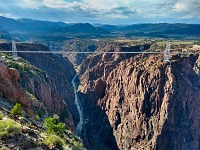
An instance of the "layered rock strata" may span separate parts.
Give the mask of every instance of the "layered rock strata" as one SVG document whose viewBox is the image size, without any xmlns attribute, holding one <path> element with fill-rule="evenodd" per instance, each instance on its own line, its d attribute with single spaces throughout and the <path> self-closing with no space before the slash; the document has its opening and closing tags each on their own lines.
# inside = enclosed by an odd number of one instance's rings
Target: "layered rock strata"
<svg viewBox="0 0 200 150">
<path fill-rule="evenodd" d="M 89 120 L 84 127 L 83 137 L 89 149 L 119 149 L 123 150 L 145 149 L 199 149 L 199 141 L 200 134 L 199 121 L 200 113 L 199 108 L 200 104 L 199 100 L 200 92 L 199 81 L 200 83 L 200 59 L 199 55 L 193 55 L 185 57 L 181 56 L 173 56 L 171 67 L 165 62 L 163 62 L 163 55 L 140 55 L 128 57 L 118 56 L 115 54 L 110 55 L 107 54 L 103 55 L 90 56 L 82 65 L 79 89 L 83 100 L 85 117 Z M 119 49 L 117 45 L 114 49 Z M 119 61 L 115 61 L 117 56 Z M 109 49 L 111 47 L 107 45 Z"/>
</svg>

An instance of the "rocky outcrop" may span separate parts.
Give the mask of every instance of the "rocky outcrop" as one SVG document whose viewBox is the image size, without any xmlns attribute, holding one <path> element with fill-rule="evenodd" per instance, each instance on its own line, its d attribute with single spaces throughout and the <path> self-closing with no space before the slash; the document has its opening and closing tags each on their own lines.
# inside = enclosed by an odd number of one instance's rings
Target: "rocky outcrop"
<svg viewBox="0 0 200 150">
<path fill-rule="evenodd" d="M 42 117 L 40 118 L 43 119 L 49 115 L 57 114 L 62 117 L 61 118 L 62 120 L 66 122 L 68 128 L 72 130 L 73 131 L 75 131 L 73 120 L 71 114 L 67 111 L 67 107 L 61 96 L 56 89 L 54 81 L 45 73 L 40 70 L 40 71 L 32 65 L 28 64 L 29 68 L 29 71 L 27 71 L 19 69 L 19 70 L 12 68 L 7 67 L 11 62 L 9 62 L 8 62 L 7 66 L 5 62 L 0 62 L 0 97 L 1 97 L 8 100 L 13 102 L 14 103 L 18 102 L 18 103 L 22 104 L 23 108 L 28 115 L 33 119 L 35 119 L 35 115 L 36 116 Z M 19 62 L 12 62 L 17 64 Z M 22 66 L 22 61 L 21 64 Z"/>
<path fill-rule="evenodd" d="M 89 149 L 119 149 L 123 150 L 128 149 L 132 150 L 137 149 L 193 149 L 199 149 L 199 139 L 200 135 L 199 126 L 199 119 L 200 115 L 199 111 L 200 101 L 199 103 L 200 90 L 199 86 L 200 78 L 199 74 L 200 64 L 200 59 L 199 55 L 192 55 L 187 57 L 173 56 L 172 59 L 171 70 L 168 63 L 163 62 L 163 55 L 140 55 L 128 57 L 120 56 L 115 61 L 116 55 L 112 55 L 106 58 L 105 55 L 92 56 L 82 64 L 79 90 L 83 99 L 85 118 L 90 118 L 84 127 L 83 137 Z"/>
<path fill-rule="evenodd" d="M 55 84 L 53 85 L 50 80 L 46 81 L 53 86 L 54 91 L 57 90 L 61 97 L 65 102 L 70 113 L 72 114 L 75 124 L 77 124 L 79 119 L 77 109 L 74 103 L 74 97 L 73 88 L 71 84 L 71 79 L 72 81 L 74 74 L 75 76 L 75 71 L 72 64 L 70 63 L 68 59 L 63 58 L 62 55 L 49 54 L 33 53 L 19 53 L 18 55 L 32 64 L 47 73 L 49 77 L 53 79 Z M 17 43 L 17 50 L 20 51 L 49 51 L 48 47 L 44 46 L 40 44 L 26 43 Z M 31 84 L 35 84 L 39 89 L 43 90 L 44 95 L 43 96 L 46 102 L 51 101 L 48 96 L 52 94 L 49 89 L 46 84 L 39 85 L 38 87 L 37 82 L 32 83 L 31 79 L 29 85 L 23 85 L 29 88 L 31 88 Z M 11 48 L 11 44 L 9 43 L 2 43 L 1 42 L 0 47 L 1 48 L 5 50 L 10 50 Z M 40 99 L 43 95 L 39 95 L 39 93 L 37 89 L 35 90 L 38 94 L 37 94 Z M 59 95 L 54 95 L 55 98 L 60 99 Z M 26 80 L 26 76 L 22 76 L 24 81 L 25 78 Z M 52 106 L 58 105 L 57 104 L 57 103 L 52 104 Z"/>
<path fill-rule="evenodd" d="M 34 118 L 34 114 L 31 108 L 31 98 L 27 95 L 25 90 L 21 87 L 19 86 L 18 81 L 19 77 L 19 73 L 16 69 L 10 68 L 10 69 L 2 62 L 0 62 L 0 96 L 4 98 L 8 99 L 14 102 L 18 102 L 22 104 L 32 118 Z"/>
</svg>

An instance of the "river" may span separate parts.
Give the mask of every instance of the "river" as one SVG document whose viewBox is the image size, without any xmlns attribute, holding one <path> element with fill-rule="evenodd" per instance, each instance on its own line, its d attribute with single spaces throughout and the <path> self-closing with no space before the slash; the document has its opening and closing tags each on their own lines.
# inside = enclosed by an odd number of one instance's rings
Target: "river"
<svg viewBox="0 0 200 150">
<path fill-rule="evenodd" d="M 78 136 L 81 136 L 82 126 L 84 121 L 83 114 L 79 99 L 78 100 L 77 91 L 77 86 L 75 82 L 75 78 L 76 79 L 78 75 L 77 72 L 72 80 L 72 83 L 74 90 L 75 99 L 75 103 L 77 107 L 78 112 L 80 117 L 80 120 L 76 128 Z"/>
</svg>

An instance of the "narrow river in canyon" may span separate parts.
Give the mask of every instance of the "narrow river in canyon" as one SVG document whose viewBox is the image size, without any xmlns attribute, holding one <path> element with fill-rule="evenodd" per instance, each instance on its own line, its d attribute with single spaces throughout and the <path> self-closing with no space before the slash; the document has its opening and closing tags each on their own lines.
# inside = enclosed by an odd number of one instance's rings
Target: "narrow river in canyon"
<svg viewBox="0 0 200 150">
<path fill-rule="evenodd" d="M 84 121 L 83 114 L 79 99 L 78 100 L 77 91 L 77 86 L 75 82 L 76 77 L 77 79 L 78 74 L 76 73 L 72 81 L 72 84 L 74 89 L 75 99 L 75 103 L 77 107 L 80 118 L 80 120 L 76 128 L 78 136 L 81 136 L 81 132 L 83 123 Z"/>
</svg>

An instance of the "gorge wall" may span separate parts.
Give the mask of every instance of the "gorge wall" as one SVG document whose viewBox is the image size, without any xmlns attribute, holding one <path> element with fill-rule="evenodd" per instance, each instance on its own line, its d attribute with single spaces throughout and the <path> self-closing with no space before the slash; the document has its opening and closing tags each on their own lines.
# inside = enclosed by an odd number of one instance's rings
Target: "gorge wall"
<svg viewBox="0 0 200 150">
<path fill-rule="evenodd" d="M 73 88 L 71 84 L 71 79 L 72 81 L 74 74 L 75 76 L 75 71 L 73 66 L 69 61 L 66 57 L 66 59 L 62 57 L 62 55 L 49 54 L 31 53 L 19 53 L 18 55 L 28 61 L 35 66 L 48 73 L 49 76 L 54 80 L 56 88 L 61 95 L 67 105 L 68 110 L 73 113 L 72 114 L 76 125 L 79 119 L 77 109 L 74 103 L 74 99 Z M 48 47 L 45 46 L 40 44 L 22 43 L 18 43 L 17 46 L 18 51 L 49 51 Z M 11 44 L 7 43 L 2 43 L 1 45 L 0 43 L 0 48 L 1 48 L 5 50 L 11 50 Z"/>
<path fill-rule="evenodd" d="M 1 61 L 0 64 L 0 95 L 1 101 L 0 103 L 1 107 L 10 109 L 14 105 L 12 104 L 17 102 L 21 104 L 27 115 L 34 120 L 43 119 L 54 114 L 58 114 L 61 118 L 66 124 L 68 129 L 75 132 L 75 129 L 73 119 L 71 115 L 67 109 L 67 105 L 63 101 L 62 97 L 58 92 L 55 85 L 54 80 L 48 77 L 46 73 L 38 70 L 29 64 L 29 71 L 25 71 L 20 69 L 10 68 L 10 62 L 7 64 Z"/>
<path fill-rule="evenodd" d="M 14 62 L 14 66 L 19 68 L 22 71 L 16 71 L 19 75 L 15 82 L 21 85 L 19 87 L 26 89 L 30 93 L 37 99 L 42 101 L 44 104 L 46 109 L 51 113 L 56 113 L 64 118 L 69 119 L 66 123 L 68 123 L 72 130 L 75 131 L 74 122 L 75 124 L 78 122 L 79 118 L 78 114 L 77 109 L 74 103 L 74 97 L 73 88 L 71 84 L 72 79 L 75 74 L 75 71 L 72 65 L 68 60 L 69 59 L 64 59 L 61 55 L 47 54 L 18 53 L 22 59 L 17 60 L 22 63 Z M 23 43 L 18 43 L 17 46 L 18 51 L 50 51 L 47 47 L 39 44 Z M 5 50 L 11 50 L 11 43 L 0 43 L 0 49 Z M 26 65 L 25 72 L 19 65 L 23 66 Z M 34 70 L 31 74 L 29 73 L 32 68 Z M 27 68 L 27 64 L 29 66 L 35 66 Z M 17 67 L 16 63 L 18 64 Z"/>
<path fill-rule="evenodd" d="M 81 139 L 77 135 L 75 122 L 71 112 L 69 110 L 65 97 L 61 93 L 61 86 L 63 91 L 67 91 L 69 92 L 64 94 L 71 94 L 71 96 L 66 99 L 73 103 L 73 93 L 71 93 L 72 86 L 69 81 L 67 80 L 74 76 L 73 69 L 69 70 L 69 74 L 61 69 L 63 66 L 63 70 L 69 67 L 68 69 L 72 66 L 71 63 L 60 56 L 42 54 L 39 62 L 35 62 L 39 67 L 34 66 L 29 60 L 21 57 L 17 59 L 13 59 L 12 55 L 8 53 L 2 53 L 1 51 L 9 50 L 10 43 L 1 43 L 0 46 L 0 124 L 0 149 L 39 149 L 43 150 L 52 149 L 85 149 Z M 26 50 L 30 50 L 31 47 L 37 48 L 37 46 L 46 48 L 40 45 L 32 44 L 23 45 L 21 46 L 25 46 Z M 57 81 L 53 78 L 51 78 L 57 76 L 61 78 Z M 69 87 L 65 86 L 69 82 Z M 5 49 L 7 45 L 9 49 Z M 44 70 L 40 69 L 44 66 Z M 19 103 L 18 106 L 14 104 Z M 50 70 L 54 69 L 54 71 Z"/>
<path fill-rule="evenodd" d="M 163 62 L 163 55 L 130 55 L 106 54 L 100 55 L 96 54 L 91 56 L 82 63 L 80 73 L 80 84 L 79 89 L 84 109 L 85 118 L 90 119 L 85 124 L 83 132 L 83 138 L 88 149 L 113 149 L 130 150 L 139 149 L 177 149 L 200 149 L 200 129 L 199 121 L 200 113 L 199 108 L 200 104 L 199 100 L 200 92 L 200 59 L 199 54 L 188 56 L 172 56 L 171 70 L 168 63 Z M 119 51 L 123 50 L 123 45 L 112 43 L 98 48 L 101 50 L 113 51 L 111 50 Z M 136 46 L 133 50 L 143 50 L 145 46 Z"/>
</svg>

